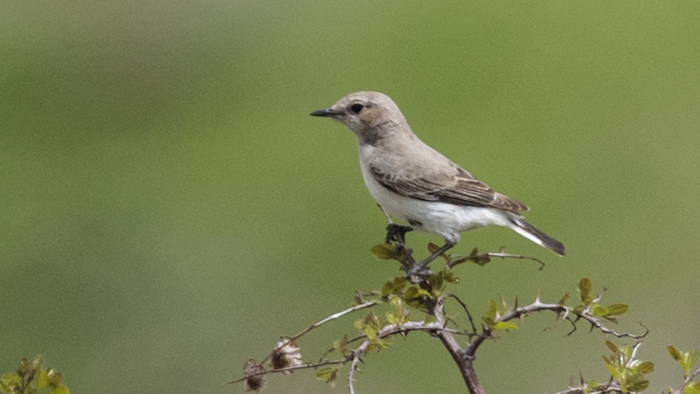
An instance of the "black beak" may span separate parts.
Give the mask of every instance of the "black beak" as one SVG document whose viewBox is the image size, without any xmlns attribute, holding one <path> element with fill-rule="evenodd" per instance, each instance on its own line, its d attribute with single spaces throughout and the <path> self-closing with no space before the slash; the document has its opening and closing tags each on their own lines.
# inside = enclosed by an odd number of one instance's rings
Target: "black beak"
<svg viewBox="0 0 700 394">
<path fill-rule="evenodd" d="M 335 117 L 339 115 L 340 115 L 340 113 L 331 108 L 324 108 L 326 109 L 322 109 L 314 111 L 310 114 L 311 116 L 324 117 Z"/>
</svg>

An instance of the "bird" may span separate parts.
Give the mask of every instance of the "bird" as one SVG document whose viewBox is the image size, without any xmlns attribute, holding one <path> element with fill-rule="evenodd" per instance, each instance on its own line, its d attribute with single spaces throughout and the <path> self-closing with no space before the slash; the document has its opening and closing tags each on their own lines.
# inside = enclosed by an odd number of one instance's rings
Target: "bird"
<svg viewBox="0 0 700 394">
<path fill-rule="evenodd" d="M 565 246 L 524 220 L 521 213 L 530 209 L 524 204 L 496 191 L 451 160 L 425 143 L 412 131 L 400 109 L 390 97 L 380 92 L 362 91 L 348 94 L 330 107 L 311 112 L 311 116 L 332 118 L 342 123 L 352 131 L 358 139 L 360 165 L 363 178 L 368 190 L 389 220 L 388 239 L 395 232 L 415 230 L 439 235 L 446 243 L 429 257 L 411 270 L 415 273 L 423 269 L 430 261 L 456 245 L 460 240 L 460 233 L 488 226 L 506 227 L 535 243 L 561 256 L 565 256 Z M 390 216 L 406 221 L 411 227 L 394 225 Z"/>
</svg>

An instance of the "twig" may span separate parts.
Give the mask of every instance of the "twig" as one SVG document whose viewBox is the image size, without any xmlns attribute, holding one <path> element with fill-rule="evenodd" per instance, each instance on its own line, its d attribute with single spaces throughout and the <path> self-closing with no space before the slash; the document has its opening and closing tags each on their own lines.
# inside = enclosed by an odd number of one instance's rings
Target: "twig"
<svg viewBox="0 0 700 394">
<path fill-rule="evenodd" d="M 350 394 L 355 394 L 354 385 L 354 373 L 357 369 L 357 365 L 360 360 L 360 355 L 365 352 L 371 341 L 365 341 L 356 349 L 352 353 L 352 362 L 350 367 L 350 371 L 348 373 L 348 383 L 350 391 Z"/>
<path fill-rule="evenodd" d="M 676 390 L 671 393 L 674 394 L 681 394 L 683 393 L 685 388 L 688 384 L 694 380 L 694 378 L 700 375 L 700 368 L 699 368 L 685 378 L 681 386 Z"/>
<path fill-rule="evenodd" d="M 340 312 L 333 314 L 322 320 L 318 322 L 313 324 L 301 332 L 294 336 L 289 338 L 280 345 L 275 347 L 273 351 L 269 354 L 261 361 L 257 364 L 259 365 L 263 364 L 276 352 L 307 333 L 320 326 L 326 323 L 344 316 L 353 312 L 371 307 L 378 303 L 375 301 L 369 301 L 364 303 L 357 305 Z"/>
<path fill-rule="evenodd" d="M 540 264 L 539 270 L 543 269 L 545 265 L 542 261 L 536 258 L 528 256 L 511 254 L 500 252 L 487 252 L 473 255 L 465 256 L 456 259 L 451 261 L 447 264 L 448 268 L 452 268 L 454 266 L 467 261 L 472 261 L 476 262 L 481 261 L 495 257 L 504 259 L 508 258 L 519 259 L 531 260 L 536 262 Z"/>
<path fill-rule="evenodd" d="M 463 308 L 467 314 L 468 318 L 469 321 L 472 328 L 473 333 L 475 334 L 477 333 L 477 329 L 474 322 L 472 317 L 466 305 L 460 298 L 453 294 L 449 294 L 448 297 L 451 298 L 455 299 Z"/>
<path fill-rule="evenodd" d="M 566 390 L 554 393 L 555 394 L 594 394 L 617 393 L 622 393 L 622 388 L 615 382 L 610 382 L 605 385 L 600 385 L 592 389 L 591 389 L 584 385 L 577 387 L 571 387 Z"/>
<path fill-rule="evenodd" d="M 238 379 L 232 381 L 226 382 L 230 384 L 236 383 L 255 377 L 269 374 L 274 373 L 279 373 L 292 372 L 297 370 L 310 369 L 315 369 L 322 366 L 330 365 L 345 364 L 349 359 L 343 359 L 341 360 L 328 360 L 324 362 L 318 363 L 308 363 L 303 365 L 283 368 L 268 370 L 264 370 L 256 373 L 250 374 Z"/>
<path fill-rule="evenodd" d="M 516 308 L 511 312 L 503 316 L 497 317 L 496 322 L 506 322 L 534 312 L 546 311 L 548 310 L 556 313 L 564 319 L 568 320 L 574 327 L 567 335 L 573 334 L 576 330 L 575 322 L 582 319 L 591 324 L 592 328 L 595 328 L 606 334 L 612 335 L 618 338 L 643 339 L 650 331 L 644 326 L 645 330 L 644 334 L 637 335 L 626 333 L 619 333 L 603 325 L 596 317 L 592 316 L 585 311 L 580 313 L 574 312 L 573 308 L 559 304 L 542 304 L 538 296 L 534 302 L 528 306 Z M 485 327 L 483 335 L 479 336 L 469 345 L 466 351 L 467 356 L 473 357 L 477 349 L 485 339 L 490 338 L 492 333 L 491 329 Z M 575 315 L 577 317 L 572 320 L 571 315 Z"/>
<path fill-rule="evenodd" d="M 319 362 L 322 362 L 324 358 L 337 349 L 334 348 L 336 347 L 331 347 L 319 358 Z M 366 335 L 363 334 L 348 340 L 347 339 L 347 344 L 353 343 L 361 339 L 366 338 Z"/>
<path fill-rule="evenodd" d="M 377 338 L 382 339 L 393 335 L 402 334 L 406 334 L 413 331 L 421 331 L 433 333 L 440 335 L 451 336 L 451 334 L 466 335 L 470 335 L 464 332 L 447 328 L 443 326 L 444 322 L 444 315 L 443 318 L 431 323 L 427 323 L 420 321 L 409 321 L 400 326 L 394 325 L 388 325 L 381 329 L 377 333 Z M 361 355 L 365 353 L 367 348 L 370 344 L 371 340 L 367 339 L 352 352 L 352 356 L 347 359 L 352 360 L 348 377 L 349 386 L 351 394 L 355 394 L 354 385 L 354 373 L 358 370 L 357 365 L 361 360 Z"/>
</svg>

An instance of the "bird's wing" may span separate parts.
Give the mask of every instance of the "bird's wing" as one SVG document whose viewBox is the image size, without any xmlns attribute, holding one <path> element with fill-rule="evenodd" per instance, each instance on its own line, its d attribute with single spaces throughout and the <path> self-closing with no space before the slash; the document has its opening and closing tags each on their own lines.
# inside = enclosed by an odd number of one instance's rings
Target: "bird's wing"
<svg viewBox="0 0 700 394">
<path fill-rule="evenodd" d="M 468 172 L 455 164 L 451 163 L 450 172 L 443 172 L 430 171 L 420 177 L 413 176 L 409 173 L 403 172 L 399 175 L 386 171 L 382 171 L 381 166 L 377 166 L 370 163 L 369 168 L 371 175 L 382 185 L 393 192 L 408 197 L 428 201 L 436 201 L 465 206 L 495 208 L 516 213 L 520 211 L 528 211 L 528 207 L 522 203 L 497 192 L 492 189 L 486 184 L 480 181 Z"/>
</svg>

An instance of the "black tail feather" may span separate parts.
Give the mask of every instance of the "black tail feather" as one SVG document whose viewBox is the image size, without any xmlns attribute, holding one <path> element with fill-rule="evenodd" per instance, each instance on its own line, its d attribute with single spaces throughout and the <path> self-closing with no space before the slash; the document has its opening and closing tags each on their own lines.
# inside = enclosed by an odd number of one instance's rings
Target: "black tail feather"
<svg viewBox="0 0 700 394">
<path fill-rule="evenodd" d="M 546 248 L 561 256 L 564 256 L 566 252 L 565 247 L 562 243 L 546 234 L 540 230 L 518 217 L 512 217 L 512 221 L 515 226 L 513 229 L 521 235 Z"/>
</svg>

